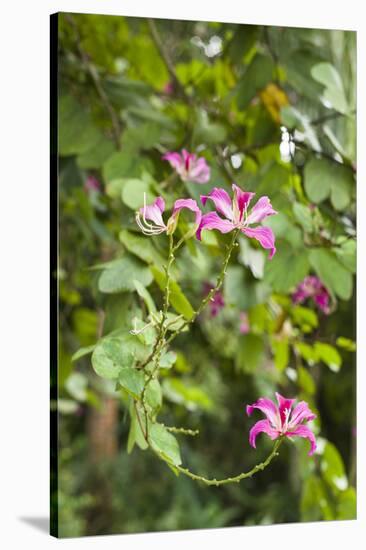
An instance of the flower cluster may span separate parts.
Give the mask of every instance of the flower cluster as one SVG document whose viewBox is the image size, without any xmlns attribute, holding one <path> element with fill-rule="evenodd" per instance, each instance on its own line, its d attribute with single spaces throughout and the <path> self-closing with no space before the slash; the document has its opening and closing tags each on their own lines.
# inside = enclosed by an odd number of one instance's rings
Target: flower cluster
<svg viewBox="0 0 366 550">
<path fill-rule="evenodd" d="M 273 440 L 283 437 L 291 438 L 295 436 L 309 439 L 310 443 L 309 457 L 313 454 L 316 449 L 316 443 L 314 434 L 305 423 L 315 419 L 316 415 L 311 411 L 308 405 L 305 401 L 301 401 L 294 407 L 295 400 L 283 397 L 278 392 L 276 395 L 278 406 L 272 400 L 263 397 L 258 399 L 255 403 L 246 407 L 247 414 L 250 416 L 255 408 L 264 413 L 267 418 L 259 421 L 251 428 L 249 436 L 249 442 L 252 447 L 256 449 L 256 438 L 258 434 L 264 432 Z"/>
<path fill-rule="evenodd" d="M 319 278 L 315 276 L 307 276 L 298 286 L 292 296 L 292 300 L 294 304 L 298 304 L 302 303 L 309 298 L 313 300 L 317 307 L 326 314 L 330 314 L 330 296 L 328 291 Z"/>
<path fill-rule="evenodd" d="M 256 239 L 264 249 L 269 249 L 269 260 L 276 252 L 274 235 L 270 227 L 259 225 L 266 218 L 277 213 L 272 207 L 270 200 L 265 196 L 261 197 L 253 207 L 248 211 L 249 205 L 255 194 L 250 192 L 245 192 L 235 184 L 232 184 L 233 195 L 232 199 L 224 188 L 215 188 L 207 195 L 200 195 L 201 201 L 204 207 L 209 199 L 213 202 L 216 210 L 203 214 L 194 199 L 178 199 L 174 204 L 172 215 L 165 224 L 162 215 L 165 209 L 165 202 L 162 197 L 158 197 L 153 204 L 142 207 L 136 216 L 136 220 L 143 233 L 149 235 L 156 235 L 164 232 L 170 235 L 175 230 L 179 213 L 182 208 L 187 208 L 195 213 L 195 230 L 197 239 L 201 240 L 202 231 L 215 229 L 223 233 L 239 230 L 248 237 Z M 210 170 L 204 158 L 199 158 L 183 149 L 181 154 L 174 152 L 170 152 L 164 155 L 163 159 L 168 160 L 180 176 L 183 181 L 193 181 L 197 183 L 206 183 L 210 176 Z"/>
</svg>

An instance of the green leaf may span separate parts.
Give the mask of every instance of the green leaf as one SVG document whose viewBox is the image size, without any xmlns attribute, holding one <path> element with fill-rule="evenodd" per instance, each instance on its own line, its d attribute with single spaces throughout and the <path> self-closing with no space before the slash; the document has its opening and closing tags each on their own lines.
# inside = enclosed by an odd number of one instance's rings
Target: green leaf
<svg viewBox="0 0 366 550">
<path fill-rule="evenodd" d="M 289 345 L 287 337 L 281 340 L 274 338 L 273 337 L 271 342 L 272 350 L 274 355 L 274 359 L 275 367 L 281 372 L 288 366 L 289 356 Z"/>
<path fill-rule="evenodd" d="M 299 386 L 306 394 L 310 395 L 314 395 L 314 394 L 316 390 L 316 386 L 314 380 L 309 372 L 305 368 L 300 366 L 297 370 L 298 376 L 297 382 Z"/>
<path fill-rule="evenodd" d="M 342 80 L 338 72 L 332 64 L 325 62 L 316 64 L 312 67 L 311 72 L 312 77 L 318 82 L 325 86 L 325 89 L 322 98 L 327 107 L 332 107 L 339 112 L 345 114 L 349 111 L 348 103 L 343 85 Z"/>
<path fill-rule="evenodd" d="M 336 210 L 342 210 L 349 205 L 354 188 L 354 178 L 351 169 L 348 167 L 324 158 L 313 158 L 305 164 L 304 175 L 305 190 L 310 200 L 317 204 L 330 197 L 332 204 Z"/>
<path fill-rule="evenodd" d="M 324 249 L 312 249 L 309 254 L 310 263 L 313 268 L 326 287 L 340 298 L 348 301 L 352 296 L 353 284 L 352 275 L 342 264 L 332 250 Z"/>
<path fill-rule="evenodd" d="M 164 258 L 161 255 L 156 249 L 151 239 L 145 236 L 138 235 L 132 232 L 126 230 L 122 230 L 119 234 L 119 239 L 131 254 L 133 254 L 143 261 L 150 264 L 154 264 L 158 266 L 162 266 L 165 262 Z"/>
<path fill-rule="evenodd" d="M 92 357 L 92 365 L 96 373 L 103 378 L 112 379 L 117 379 L 122 368 L 132 367 L 136 360 L 142 360 L 149 351 L 136 337 L 128 332 L 116 337 L 107 337 L 99 341 L 95 348 Z"/>
<path fill-rule="evenodd" d="M 342 458 L 336 447 L 327 440 L 324 451 L 321 457 L 320 468 L 324 479 L 331 487 L 340 491 L 347 489 L 348 483 Z"/>
<path fill-rule="evenodd" d="M 147 404 L 151 409 L 154 415 L 160 410 L 162 404 L 162 390 L 159 381 L 156 379 L 152 379 L 146 387 L 145 400 Z"/>
<path fill-rule="evenodd" d="M 240 247 L 239 260 L 247 267 L 249 267 L 251 271 L 253 276 L 258 279 L 262 279 L 264 274 L 264 268 L 266 260 L 266 255 L 262 250 L 256 249 L 251 246 L 247 238 L 243 238 L 239 240 Z"/>
<path fill-rule="evenodd" d="M 270 57 L 257 53 L 247 68 L 240 80 L 237 87 L 237 103 L 239 110 L 244 110 L 248 105 L 251 100 L 256 94 L 260 90 L 265 87 L 266 84 L 271 81 L 273 72 L 273 63 Z"/>
<path fill-rule="evenodd" d="M 95 344 L 90 346 L 84 347 L 81 348 L 74 353 L 71 358 L 71 361 L 76 361 L 85 356 L 91 353 L 95 348 Z"/>
<path fill-rule="evenodd" d="M 165 460 L 176 466 L 181 465 L 181 460 L 178 442 L 174 436 L 167 430 L 163 424 L 155 423 L 151 425 L 149 432 L 149 438 L 153 449 Z"/>
<path fill-rule="evenodd" d="M 296 219 L 305 231 L 309 233 L 313 232 L 314 228 L 311 211 L 309 207 L 302 204 L 296 202 L 293 206 L 293 212 Z"/>
<path fill-rule="evenodd" d="M 77 157 L 77 163 L 80 168 L 85 169 L 98 169 L 102 167 L 102 166 L 112 154 L 115 150 L 115 146 L 111 140 L 100 134 L 99 140 Z"/>
<path fill-rule="evenodd" d="M 174 352 L 167 352 L 160 358 L 159 365 L 160 368 L 169 369 L 174 365 L 177 359 L 177 354 Z"/>
<path fill-rule="evenodd" d="M 181 404 L 186 407 L 188 411 L 193 411 L 199 408 L 205 410 L 212 410 L 213 406 L 213 403 L 209 395 L 200 387 L 191 383 L 190 381 L 183 381 L 178 378 L 170 377 L 165 379 L 163 383 L 164 395 L 171 401 L 178 404 Z"/>
<path fill-rule="evenodd" d="M 171 279 L 170 280 L 170 301 L 172 306 L 177 312 L 182 314 L 185 318 L 185 319 L 189 320 L 194 316 L 194 311 L 192 307 L 187 298 L 186 298 L 177 282 Z M 166 275 L 155 266 L 151 266 L 150 268 L 155 280 L 159 286 L 162 291 L 164 291 L 166 287 Z"/>
<path fill-rule="evenodd" d="M 70 95 L 66 95 L 61 97 L 59 101 L 58 141 L 60 156 L 65 156 L 83 153 L 89 149 L 95 146 L 100 139 L 101 135 L 99 131 L 94 124 L 89 113 Z"/>
<path fill-rule="evenodd" d="M 275 256 L 270 262 L 266 262 L 265 269 L 265 274 L 264 281 L 272 286 L 274 291 L 287 293 L 308 275 L 309 267 L 308 252 L 304 249 L 294 250 L 288 246 L 282 246 L 280 245 Z M 289 265 L 291 265 L 291 269 L 289 269 Z"/>
<path fill-rule="evenodd" d="M 145 426 L 146 420 L 144 414 L 143 407 L 137 402 L 136 404 L 131 398 L 129 409 L 131 420 L 129 433 L 128 437 L 127 448 L 127 452 L 130 454 L 132 451 L 135 444 L 136 443 L 140 449 L 145 450 L 148 448 L 148 445 L 141 429 L 140 423 L 137 417 L 136 408 L 138 412 L 142 423 L 145 430 Z M 148 429 L 151 423 L 148 420 Z"/>
<path fill-rule="evenodd" d="M 236 358 L 236 367 L 240 370 L 246 373 L 253 373 L 260 367 L 264 359 L 264 350 L 265 352 L 263 337 L 253 334 L 245 334 L 240 337 Z"/>
<path fill-rule="evenodd" d="M 316 313 L 311 309 L 300 305 L 296 305 L 291 309 L 290 313 L 292 317 L 294 323 L 300 327 L 302 331 L 306 333 L 310 332 L 318 326 L 318 318 Z"/>
<path fill-rule="evenodd" d="M 356 493 L 354 487 L 350 487 L 342 492 L 340 494 L 338 498 L 337 511 L 336 519 L 343 520 L 349 520 L 356 519 L 357 515 L 357 508 Z"/>
<path fill-rule="evenodd" d="M 150 183 L 145 181 L 141 179 L 126 179 L 122 188 L 121 198 L 125 205 L 135 211 L 144 206 L 144 196 L 146 196 L 146 204 L 150 204 L 154 201 L 155 197 L 154 193 L 152 192 Z"/>
<path fill-rule="evenodd" d="M 352 352 L 356 351 L 356 343 L 350 339 L 346 338 L 341 336 L 337 338 L 336 343 L 337 346 L 344 349 L 344 350 Z"/>
<path fill-rule="evenodd" d="M 334 514 L 330 506 L 326 488 L 321 479 L 314 475 L 309 476 L 303 484 L 303 490 L 301 500 L 301 517 L 303 521 L 316 521 L 324 519 L 328 520 L 335 519 Z"/>
<path fill-rule="evenodd" d="M 133 280 L 133 283 L 138 294 L 144 301 L 145 304 L 150 314 L 156 313 L 156 307 L 154 302 L 150 294 L 146 288 L 137 280 Z"/>
<path fill-rule="evenodd" d="M 319 359 L 325 363 L 333 372 L 338 372 L 342 364 L 342 359 L 339 353 L 336 348 L 335 348 L 329 344 L 324 343 L 320 342 L 315 342 L 314 349 Z"/>
<path fill-rule="evenodd" d="M 309 344 L 302 342 L 296 342 L 295 346 L 294 346 L 297 353 L 311 366 L 312 366 L 317 362 L 318 358 L 318 357 L 313 347 Z"/>
<path fill-rule="evenodd" d="M 117 179 L 124 178 L 131 178 L 140 177 L 144 169 L 145 170 L 153 170 L 153 166 L 150 160 L 139 155 L 131 155 L 129 151 L 125 151 L 121 152 L 115 152 L 104 162 L 102 171 L 104 180 L 107 184 Z"/>
<path fill-rule="evenodd" d="M 138 281 L 143 286 L 147 286 L 151 283 L 153 278 L 149 269 L 139 260 L 129 254 L 125 254 L 122 258 L 114 260 L 105 265 L 104 263 L 105 268 L 101 274 L 98 281 L 98 288 L 100 292 L 111 294 L 135 290 L 135 285 L 134 281 Z"/>
<path fill-rule="evenodd" d="M 132 367 L 123 367 L 119 372 L 118 380 L 120 384 L 123 388 L 128 393 L 134 398 L 138 399 L 141 395 L 144 385 L 144 376 L 143 372 Z"/>
</svg>

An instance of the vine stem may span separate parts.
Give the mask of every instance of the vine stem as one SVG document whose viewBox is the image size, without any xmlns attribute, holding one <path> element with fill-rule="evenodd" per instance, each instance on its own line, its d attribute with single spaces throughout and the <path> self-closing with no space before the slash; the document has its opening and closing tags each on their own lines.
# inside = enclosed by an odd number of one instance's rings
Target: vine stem
<svg viewBox="0 0 366 550">
<path fill-rule="evenodd" d="M 180 328 L 173 332 L 171 336 L 167 339 L 165 345 L 167 345 L 172 341 L 183 331 L 185 327 L 194 322 L 204 309 L 208 303 L 212 300 L 213 296 L 219 291 L 223 284 L 227 269 L 228 264 L 238 236 L 240 230 L 236 229 L 233 234 L 230 244 L 228 246 L 227 252 L 223 262 L 221 270 L 219 274 L 215 285 L 201 302 L 191 319 L 187 320 L 182 324 Z"/>
<path fill-rule="evenodd" d="M 281 436 L 276 442 L 271 453 L 269 455 L 265 461 L 257 465 L 247 472 L 244 472 L 236 476 L 218 480 L 214 478 L 213 479 L 209 479 L 199 475 L 195 474 L 188 469 L 180 466 L 175 466 L 173 467 L 181 473 L 194 480 L 199 481 L 209 486 L 219 486 L 234 483 L 238 483 L 242 480 L 251 477 L 257 473 L 257 472 L 262 471 L 270 464 L 275 457 L 279 455 L 278 450 L 282 442 Z"/>
</svg>

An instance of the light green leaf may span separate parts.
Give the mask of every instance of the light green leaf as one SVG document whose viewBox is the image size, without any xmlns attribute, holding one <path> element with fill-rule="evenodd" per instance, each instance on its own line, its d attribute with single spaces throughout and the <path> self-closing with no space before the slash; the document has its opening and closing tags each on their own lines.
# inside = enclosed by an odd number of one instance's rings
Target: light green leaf
<svg viewBox="0 0 366 550">
<path fill-rule="evenodd" d="M 265 350 L 263 337 L 253 334 L 246 334 L 241 336 L 238 345 L 236 360 L 236 368 L 246 373 L 253 373 L 260 367 L 264 358 L 264 352 Z"/>
<path fill-rule="evenodd" d="M 325 480 L 331 487 L 340 491 L 344 491 L 348 487 L 348 483 L 342 458 L 336 447 L 327 440 L 324 451 L 321 457 L 320 468 L 323 476 Z"/>
<path fill-rule="evenodd" d="M 149 438 L 151 442 L 152 447 L 163 459 L 172 464 L 177 466 L 181 464 L 181 460 L 178 442 L 174 436 L 167 430 L 163 424 L 157 423 L 151 425 L 149 432 Z"/>
<path fill-rule="evenodd" d="M 336 343 L 337 346 L 346 350 L 347 351 L 353 352 L 356 351 L 356 343 L 350 339 L 341 336 L 337 338 Z"/>
<path fill-rule="evenodd" d="M 272 337 L 271 345 L 272 347 L 272 351 L 274 355 L 274 359 L 275 367 L 281 372 L 285 370 L 288 365 L 289 357 L 289 345 L 287 337 L 281 340 Z"/>
<path fill-rule="evenodd" d="M 340 520 L 349 520 L 356 519 L 357 515 L 357 508 L 356 493 L 354 487 L 350 487 L 339 494 L 338 501 L 337 510 L 337 514 L 336 518 Z"/>
<path fill-rule="evenodd" d="M 127 230 L 122 230 L 119 234 L 119 238 L 122 243 L 127 249 L 130 253 L 135 255 L 143 261 L 150 264 L 152 263 L 160 267 L 165 263 L 164 259 L 161 255 L 156 249 L 151 239 L 145 236 L 139 235 Z"/>
<path fill-rule="evenodd" d="M 311 72 L 312 77 L 318 82 L 325 86 L 325 89 L 322 97 L 323 101 L 327 107 L 332 107 L 339 112 L 345 114 L 349 111 L 349 108 L 341 77 L 335 67 L 331 64 L 327 62 L 323 62 L 317 64 L 312 67 Z"/>
<path fill-rule="evenodd" d="M 287 293 L 291 289 L 295 287 L 309 272 L 309 265 L 308 254 L 305 249 L 295 250 L 288 246 L 280 245 L 276 254 L 271 261 L 267 261 L 265 267 L 265 274 L 264 281 L 272 286 L 274 291 Z M 291 265 L 291 269 L 289 269 L 289 265 Z"/>
<path fill-rule="evenodd" d="M 173 308 L 179 313 L 183 314 L 185 319 L 189 320 L 194 316 L 194 311 L 191 305 L 188 300 L 183 293 L 178 283 L 170 278 L 170 301 Z M 162 291 L 164 291 L 166 286 L 166 275 L 155 266 L 151 266 L 150 268 L 155 280 L 159 286 Z"/>
<path fill-rule="evenodd" d="M 336 210 L 342 210 L 348 206 L 355 186 L 352 171 L 349 167 L 323 158 L 313 158 L 305 165 L 304 176 L 305 190 L 310 200 L 317 204 L 330 197 L 332 204 Z"/>
<path fill-rule="evenodd" d="M 296 219 L 300 224 L 304 230 L 309 233 L 313 232 L 314 228 L 311 211 L 309 207 L 297 202 L 293 206 L 293 212 Z"/>
<path fill-rule="evenodd" d="M 317 355 L 320 360 L 327 364 L 330 369 L 335 372 L 338 372 L 340 368 L 342 363 L 342 359 L 339 353 L 336 348 L 335 348 L 329 344 L 324 343 L 320 342 L 315 342 L 314 349 Z"/>
<path fill-rule="evenodd" d="M 123 388 L 128 393 L 134 398 L 138 399 L 141 395 L 144 385 L 144 376 L 143 372 L 132 367 L 123 367 L 119 372 L 118 380 L 120 384 Z"/>
<path fill-rule="evenodd" d="M 147 286 L 151 283 L 153 278 L 149 269 L 139 260 L 129 254 L 125 254 L 122 258 L 114 260 L 104 265 L 105 268 L 99 278 L 98 283 L 98 288 L 100 292 L 111 294 L 135 290 L 135 285 L 134 281 L 138 281 L 143 286 Z"/>
<path fill-rule="evenodd" d="M 174 352 L 166 352 L 160 359 L 159 364 L 160 368 L 169 369 L 174 365 L 177 359 L 177 354 Z"/>
<path fill-rule="evenodd" d="M 146 195 L 146 204 L 149 204 L 153 202 L 155 198 L 155 196 L 151 189 L 151 184 L 141 179 L 126 179 L 122 188 L 121 198 L 125 205 L 135 211 L 144 206 L 144 195 Z"/>
<path fill-rule="evenodd" d="M 76 361 L 85 356 L 91 353 L 92 353 L 95 348 L 95 343 L 94 345 L 83 347 L 78 350 L 72 355 L 71 360 L 72 362 Z"/>
<path fill-rule="evenodd" d="M 299 386 L 306 394 L 310 395 L 314 395 L 316 388 L 314 380 L 309 372 L 305 368 L 300 366 L 297 370 L 298 376 L 298 377 L 297 381 Z"/>
<path fill-rule="evenodd" d="M 152 379 L 149 383 L 146 388 L 145 399 L 147 404 L 151 409 L 154 415 L 160 410 L 162 404 L 162 390 L 159 381 L 156 379 Z"/>
<path fill-rule="evenodd" d="M 154 302 L 150 294 L 146 288 L 137 280 L 133 280 L 133 283 L 138 294 L 144 301 L 147 308 L 150 314 L 156 313 L 156 307 Z"/>
<path fill-rule="evenodd" d="M 351 298 L 353 287 L 352 273 L 345 268 L 334 253 L 333 251 L 326 249 L 312 249 L 309 254 L 309 260 L 311 265 L 326 287 L 342 299 L 347 300 Z"/>
<path fill-rule="evenodd" d="M 117 337 L 107 337 L 99 341 L 95 348 L 92 357 L 92 365 L 96 373 L 103 378 L 112 379 L 117 379 L 122 368 L 132 367 L 135 361 L 143 359 L 149 351 L 139 340 L 136 336 L 127 332 Z"/>
</svg>

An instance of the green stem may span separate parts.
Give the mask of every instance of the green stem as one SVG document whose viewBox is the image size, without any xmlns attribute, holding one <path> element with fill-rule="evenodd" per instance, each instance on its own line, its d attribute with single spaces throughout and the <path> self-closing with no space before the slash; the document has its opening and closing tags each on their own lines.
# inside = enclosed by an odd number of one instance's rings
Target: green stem
<svg viewBox="0 0 366 550">
<path fill-rule="evenodd" d="M 174 466 L 179 472 L 196 481 L 199 481 L 209 486 L 219 486 L 234 483 L 238 483 L 242 480 L 251 477 L 260 471 L 263 471 L 279 453 L 277 452 L 282 442 L 282 438 L 279 438 L 276 442 L 274 446 L 272 451 L 265 461 L 257 465 L 247 472 L 244 472 L 234 477 L 231 477 L 219 480 L 215 479 L 209 479 L 198 475 L 193 473 L 189 470 L 180 466 Z"/>
<path fill-rule="evenodd" d="M 227 249 L 227 252 L 223 262 L 221 270 L 214 287 L 210 291 L 207 295 L 202 301 L 198 308 L 194 313 L 191 319 L 187 320 L 182 324 L 180 328 L 173 332 L 171 336 L 167 339 L 165 345 L 167 345 L 179 335 L 186 326 L 193 323 L 213 297 L 221 288 L 226 274 L 228 264 L 238 236 L 240 229 L 235 229 L 231 241 Z"/>
</svg>

